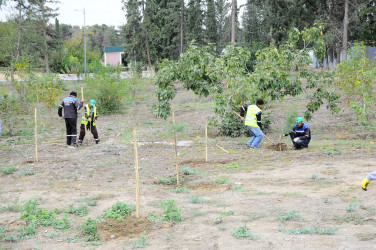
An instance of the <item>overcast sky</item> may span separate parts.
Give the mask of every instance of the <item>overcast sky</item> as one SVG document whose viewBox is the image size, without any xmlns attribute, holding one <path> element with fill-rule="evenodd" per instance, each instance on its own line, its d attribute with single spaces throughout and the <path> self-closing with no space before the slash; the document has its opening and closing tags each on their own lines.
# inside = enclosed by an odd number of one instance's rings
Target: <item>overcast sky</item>
<svg viewBox="0 0 376 250">
<path fill-rule="evenodd" d="M 60 0 L 61 3 L 56 6 L 59 7 L 59 14 L 58 18 L 61 23 L 82 26 L 84 22 L 84 16 L 82 11 L 85 7 L 85 13 L 86 25 L 102 24 L 111 25 L 116 27 L 125 23 L 125 13 L 122 9 L 122 0 Z M 3 7 L 0 11 L 0 20 L 5 21 L 7 16 L 9 16 L 12 12 L 11 8 L 7 7 Z M 238 5 L 242 4 L 246 2 L 246 0 L 238 0 Z M 227 1 L 231 3 L 231 0 Z M 81 11 L 74 11 L 79 10 Z"/>
</svg>

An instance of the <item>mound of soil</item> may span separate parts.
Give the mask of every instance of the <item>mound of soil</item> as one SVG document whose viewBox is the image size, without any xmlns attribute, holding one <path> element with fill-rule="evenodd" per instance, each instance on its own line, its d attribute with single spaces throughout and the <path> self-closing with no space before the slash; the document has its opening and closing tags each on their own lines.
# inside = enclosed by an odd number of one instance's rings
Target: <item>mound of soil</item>
<svg viewBox="0 0 376 250">
<path fill-rule="evenodd" d="M 288 150 L 288 146 L 284 143 L 276 143 L 278 144 L 270 145 L 266 148 L 276 151 L 286 151 Z"/>
<path fill-rule="evenodd" d="M 140 217 L 138 218 L 134 216 L 127 216 L 123 221 L 119 221 L 115 219 L 110 219 L 100 223 L 97 225 L 98 231 L 101 241 L 105 241 L 121 239 L 128 238 L 133 236 L 137 236 L 141 234 L 145 231 L 147 232 L 151 230 L 153 224 L 145 217 Z M 112 240 L 111 236 L 115 236 Z"/>
</svg>

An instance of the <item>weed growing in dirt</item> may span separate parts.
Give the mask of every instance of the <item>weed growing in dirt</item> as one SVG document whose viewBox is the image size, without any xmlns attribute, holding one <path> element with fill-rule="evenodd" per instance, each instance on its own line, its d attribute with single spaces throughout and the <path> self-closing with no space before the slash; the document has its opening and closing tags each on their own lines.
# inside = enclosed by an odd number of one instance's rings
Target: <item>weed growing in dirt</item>
<svg viewBox="0 0 376 250">
<path fill-rule="evenodd" d="M 358 240 L 363 241 L 370 241 L 375 239 L 376 238 L 376 234 L 374 233 L 359 233 L 355 235 L 358 239 Z"/>
<path fill-rule="evenodd" d="M 174 189 L 170 189 L 170 192 L 177 193 L 187 193 L 191 191 L 190 189 L 189 189 L 185 186 L 179 186 Z"/>
<path fill-rule="evenodd" d="M 280 223 L 284 222 L 285 221 L 297 219 L 297 220 L 301 221 L 304 219 L 298 214 L 297 214 L 295 210 L 293 210 L 289 212 L 285 215 L 278 215 L 277 217 Z"/>
<path fill-rule="evenodd" d="M 235 185 L 233 189 L 234 192 L 239 193 L 243 193 L 243 190 L 241 186 L 237 185 Z"/>
<path fill-rule="evenodd" d="M 257 237 L 253 236 L 251 232 L 247 230 L 246 226 L 242 226 L 237 229 L 237 230 L 232 232 L 232 234 L 235 238 L 239 239 L 248 238 L 248 239 L 257 240 Z"/>
<path fill-rule="evenodd" d="M 149 244 L 146 239 L 145 234 L 146 236 L 146 232 L 145 232 L 143 233 L 142 233 L 140 237 L 140 241 L 138 242 L 133 242 L 133 249 L 139 248 L 143 248 L 147 245 Z"/>
<path fill-rule="evenodd" d="M 92 206 L 96 206 L 98 201 L 99 200 L 87 200 L 86 203 L 87 205 Z"/>
<path fill-rule="evenodd" d="M 310 176 L 309 179 L 314 180 L 320 180 L 324 178 L 322 178 L 318 175 L 316 174 L 314 174 Z"/>
<path fill-rule="evenodd" d="M 342 152 L 338 149 L 330 149 L 325 151 L 324 150 L 324 154 L 329 155 L 340 155 Z"/>
<path fill-rule="evenodd" d="M 322 228 L 312 227 L 309 227 L 305 228 L 299 228 L 291 230 L 285 230 L 279 229 L 279 231 L 285 234 L 296 235 L 305 234 L 309 234 L 328 235 L 332 235 L 336 233 L 339 229 L 340 228 L 334 227 Z"/>
<path fill-rule="evenodd" d="M 231 211 L 223 211 L 222 210 L 221 215 L 226 216 L 230 216 L 236 214 L 234 212 L 230 210 Z"/>
<path fill-rule="evenodd" d="M 116 219 L 121 221 L 122 220 L 126 217 L 130 215 L 131 215 L 132 212 L 135 211 L 135 207 L 127 204 L 123 202 L 118 202 L 115 204 L 110 208 L 106 210 L 105 211 L 105 217 L 108 218 L 116 218 Z"/>
<path fill-rule="evenodd" d="M 96 223 L 96 221 L 90 218 L 88 218 L 88 219 L 82 222 L 81 227 L 80 226 L 81 231 L 85 237 L 86 241 L 94 241 L 99 240 L 99 236 L 97 234 L 98 229 Z"/>
<path fill-rule="evenodd" d="M 341 216 L 336 216 L 334 217 L 334 221 L 335 221 L 339 224 L 352 222 L 356 225 L 363 224 L 364 222 L 364 217 L 358 214 L 356 214 L 350 213 L 352 214 L 348 214 Z"/>
<path fill-rule="evenodd" d="M 221 216 L 217 217 L 214 219 L 214 224 L 219 224 L 223 222 L 223 217 Z"/>
<path fill-rule="evenodd" d="M 8 166 L 10 167 L 1 167 L 0 169 L 0 173 L 5 176 L 5 175 L 9 175 L 16 171 L 16 167 L 12 166 Z"/>
<path fill-rule="evenodd" d="M 215 183 L 220 184 L 229 184 L 229 177 L 223 176 L 219 177 L 219 178 L 215 180 Z"/>
<path fill-rule="evenodd" d="M 20 176 L 27 176 L 34 175 L 37 171 L 31 168 L 24 168 L 22 169 L 18 171 L 17 170 L 17 175 Z"/>
<path fill-rule="evenodd" d="M 355 201 L 352 201 L 348 206 L 346 209 L 347 212 L 353 212 L 357 210 L 360 206 L 359 202 Z"/>
<path fill-rule="evenodd" d="M 199 196 L 191 196 L 193 197 L 189 197 L 190 204 L 191 203 L 198 204 L 207 202 L 208 201 Z"/>
<path fill-rule="evenodd" d="M 68 209 L 65 210 L 66 213 L 70 214 L 74 214 L 81 217 L 86 216 L 88 214 L 89 210 L 86 206 L 82 205 L 80 205 L 77 207 L 75 207 L 71 204 Z"/>
<path fill-rule="evenodd" d="M 256 190 L 255 192 L 254 190 L 254 194 L 259 195 L 263 195 L 268 193 L 265 191 L 260 190 Z"/>
<path fill-rule="evenodd" d="M 78 240 L 75 236 L 74 238 L 66 238 L 65 242 L 66 241 L 68 243 L 74 243 L 78 242 Z"/>
<path fill-rule="evenodd" d="M 167 178 L 163 177 L 162 177 L 158 179 L 158 183 L 160 183 L 164 185 L 175 185 L 177 182 L 176 176 L 171 176 Z"/>
<path fill-rule="evenodd" d="M 180 174 L 181 173 L 185 175 L 194 175 L 198 174 L 198 171 L 196 169 L 192 169 L 187 166 L 184 166 L 183 169 L 180 170 Z"/>
<path fill-rule="evenodd" d="M 61 233 L 60 232 L 54 233 L 56 232 L 53 232 L 45 234 L 46 237 L 51 239 L 60 237 Z"/>
<path fill-rule="evenodd" d="M 177 207 L 176 202 L 175 200 L 168 200 L 161 202 L 161 204 L 160 204 L 163 210 L 162 215 L 162 219 L 163 221 L 180 222 L 182 221 L 181 216 L 181 209 Z"/>
<path fill-rule="evenodd" d="M 160 221 L 160 219 L 156 212 L 150 212 L 147 216 L 148 220 L 151 222 L 156 222 Z"/>
<path fill-rule="evenodd" d="M 8 206 L 0 207 L 0 213 L 7 212 L 5 211 L 12 212 L 18 212 L 20 211 L 20 207 L 18 205 L 14 204 L 10 204 L 6 205 Z"/>
</svg>

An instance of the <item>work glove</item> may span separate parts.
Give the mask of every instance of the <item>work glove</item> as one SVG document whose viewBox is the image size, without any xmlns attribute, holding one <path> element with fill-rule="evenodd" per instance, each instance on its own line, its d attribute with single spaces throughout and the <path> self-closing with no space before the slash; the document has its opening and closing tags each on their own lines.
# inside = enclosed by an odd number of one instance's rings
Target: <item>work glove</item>
<svg viewBox="0 0 376 250">
<path fill-rule="evenodd" d="M 294 138 L 293 141 L 297 143 L 299 140 L 298 136 L 297 138 Z"/>
<path fill-rule="evenodd" d="M 370 182 L 370 179 L 369 181 L 366 177 L 362 182 L 361 185 L 363 190 L 366 191 L 367 191 L 367 187 Z"/>
</svg>

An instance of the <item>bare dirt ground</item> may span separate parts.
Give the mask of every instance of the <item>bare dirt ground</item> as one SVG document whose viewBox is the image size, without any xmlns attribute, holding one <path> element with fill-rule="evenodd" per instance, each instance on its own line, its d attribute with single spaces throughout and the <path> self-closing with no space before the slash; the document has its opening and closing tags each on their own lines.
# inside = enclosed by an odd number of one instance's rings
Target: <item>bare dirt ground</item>
<svg viewBox="0 0 376 250">
<path fill-rule="evenodd" d="M 370 172 L 375 170 L 375 135 L 356 126 L 348 110 L 344 109 L 339 115 L 333 116 L 324 108 L 320 109 L 309 123 L 312 129 L 313 139 L 308 150 L 296 151 L 291 150 L 291 142 L 286 138 L 279 137 L 286 109 L 294 107 L 301 113 L 304 109 L 305 96 L 285 99 L 266 112 L 276 120 L 269 135 L 273 140 L 287 144 L 290 150 L 278 151 L 267 148 L 271 143 L 264 139 L 260 150 L 245 149 L 246 137 L 236 138 L 214 137 L 215 132 L 210 129 L 208 162 L 205 161 L 205 123 L 212 114 L 210 97 L 201 101 L 191 93 L 180 91 L 173 103 L 177 122 L 185 124 L 184 134 L 178 134 L 178 154 L 179 167 L 197 171 L 193 175 L 181 175 L 182 186 L 186 186 L 186 193 L 171 192 L 176 186 L 159 183 L 162 177 L 167 178 L 175 173 L 175 163 L 172 139 L 166 132 L 171 117 L 166 121 L 154 118 L 150 111 L 155 89 L 152 85 L 145 85 L 138 90 L 136 104 L 121 115 L 100 116 L 97 123 L 101 142 L 96 146 L 92 138 L 80 148 L 72 148 L 64 145 L 65 128 L 62 121 L 58 121 L 56 113 L 42 112 L 39 139 L 39 163 L 33 163 L 34 155 L 33 136 L 0 137 L 0 167 L 16 166 L 16 171 L 11 174 L 0 176 L 0 208 L 15 204 L 22 205 L 31 198 L 39 201 L 39 208 L 54 209 L 65 209 L 72 205 L 86 205 L 89 209 L 89 214 L 83 217 L 70 214 L 71 230 L 61 230 L 40 226 L 35 237 L 14 242 L 0 240 L 0 249 L 131 249 L 144 231 L 147 242 L 146 249 L 367 249 L 374 248 L 376 236 L 376 206 L 373 198 L 376 192 L 376 187 L 371 183 L 366 193 L 360 187 L 361 180 Z M 80 223 L 88 218 L 97 218 L 118 201 L 135 205 L 135 181 L 132 130 L 137 129 L 139 144 L 138 148 L 140 171 L 140 218 L 130 217 L 124 221 L 108 220 L 98 226 L 100 240 L 94 244 L 85 241 L 80 232 Z M 160 202 L 174 199 L 181 210 L 182 222 L 149 221 L 146 217 L 151 213 L 161 214 Z M 5 235 L 25 225 L 20 212 L 3 210 L 0 214 L 0 227 L 6 228 Z M 255 237 L 238 239 L 234 235 L 236 230 L 244 226 Z M 85 203 L 89 200 L 97 200 L 97 204 L 91 207 Z M 32 169 L 35 174 L 29 175 L 18 174 Z M 202 202 L 194 203 L 192 197 L 200 197 Z M 224 152 L 216 144 L 228 151 Z"/>
</svg>

